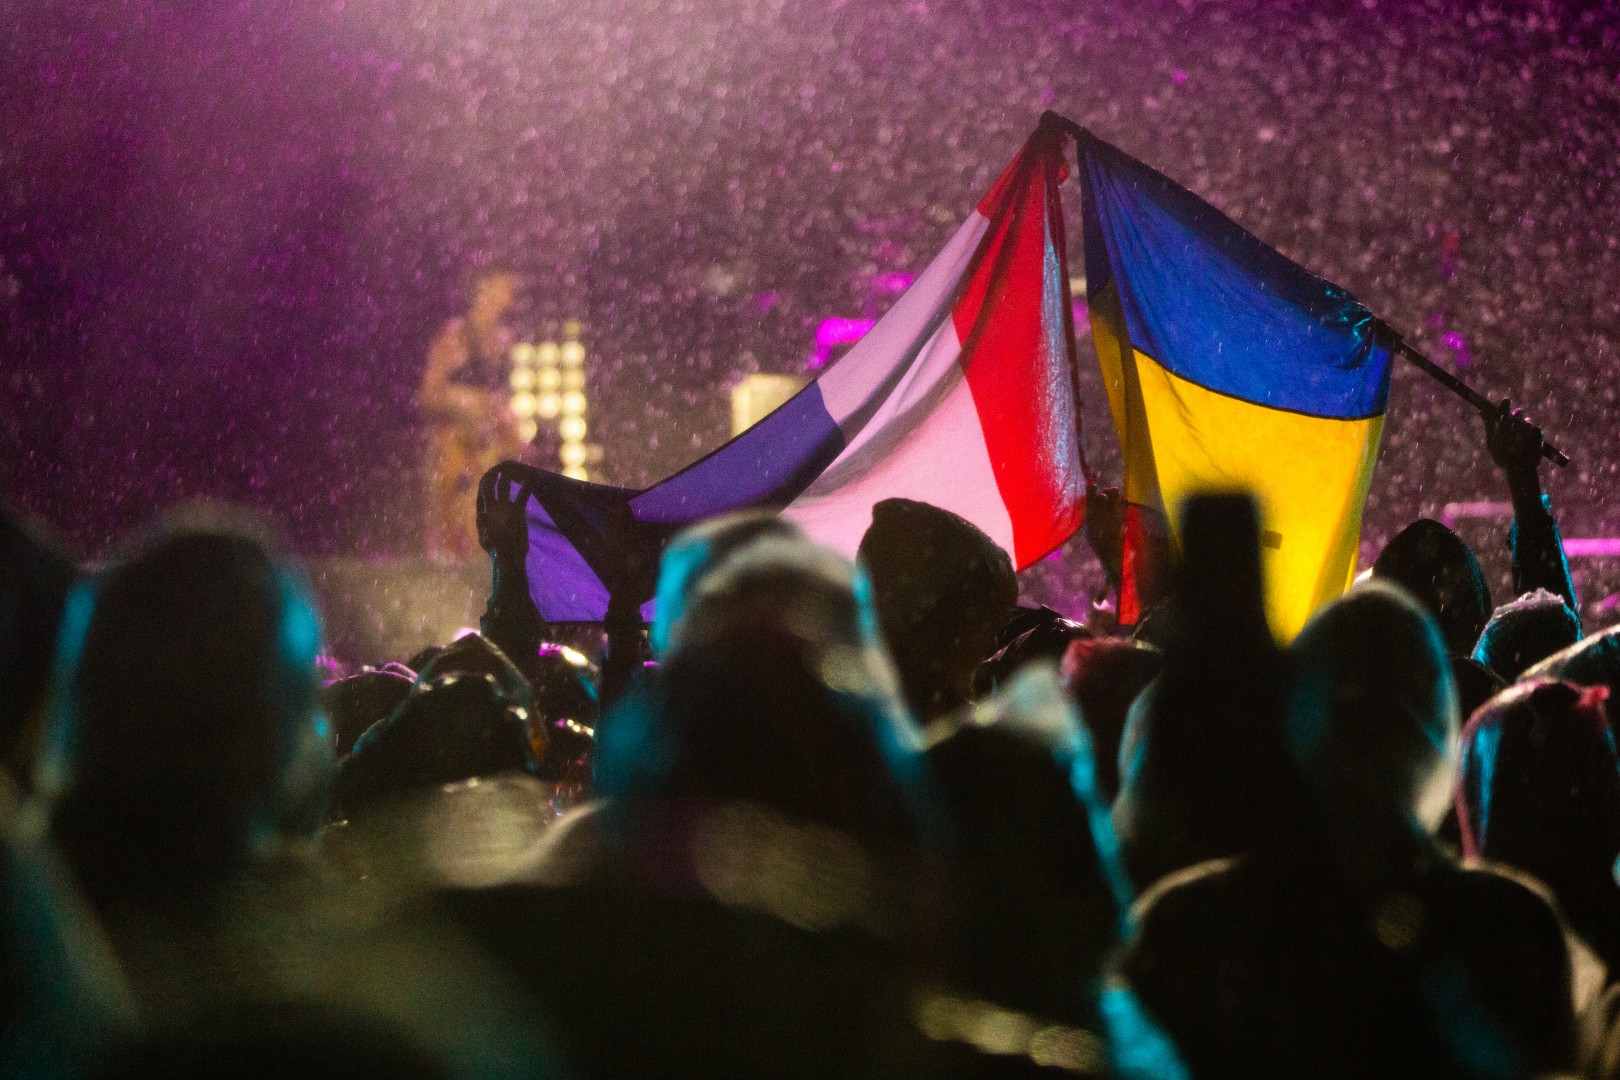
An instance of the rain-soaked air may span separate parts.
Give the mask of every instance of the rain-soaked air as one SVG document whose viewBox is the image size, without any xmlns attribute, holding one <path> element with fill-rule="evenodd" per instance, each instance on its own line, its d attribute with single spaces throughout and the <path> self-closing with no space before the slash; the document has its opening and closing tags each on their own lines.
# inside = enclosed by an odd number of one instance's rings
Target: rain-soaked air
<svg viewBox="0 0 1620 1080">
<path fill-rule="evenodd" d="M 1620 758 L 1620 114 L 1620 1 L 902 0 L 287 0 L 30 0 L 8 14 L 0 78 L 0 952 L 16 1005 L 0 1031 L 0 1073 L 22 1076 L 313 1075 L 347 1067 L 406 1076 L 1620 1077 Z"/>
</svg>

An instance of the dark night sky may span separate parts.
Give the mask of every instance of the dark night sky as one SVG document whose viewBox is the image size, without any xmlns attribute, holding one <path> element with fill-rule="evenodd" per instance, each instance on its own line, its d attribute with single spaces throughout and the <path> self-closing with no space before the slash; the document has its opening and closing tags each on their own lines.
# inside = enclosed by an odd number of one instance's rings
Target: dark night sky
<svg viewBox="0 0 1620 1080">
<path fill-rule="evenodd" d="M 426 344 L 478 265 L 509 263 L 535 282 L 523 320 L 577 313 L 587 321 L 594 436 L 606 445 L 605 479 L 640 484 L 678 467 L 725 435 L 725 384 L 748 370 L 795 370 L 822 315 L 859 313 L 871 274 L 926 262 L 1048 106 L 1066 113 L 1190 186 L 1294 258 L 1344 286 L 1451 365 L 1445 334 L 1462 334 L 1481 390 L 1522 400 L 1577 460 L 1550 484 L 1571 535 L 1620 534 L 1611 496 L 1620 467 L 1620 286 L 1620 4 L 1031 2 L 808 3 L 797 0 L 334 0 L 257 3 L 25 2 L 0 61 L 0 493 L 52 523 L 88 555 L 166 502 L 220 496 L 270 509 L 307 554 L 409 552 L 419 534 L 413 389 Z M 1448 501 L 1502 496 L 1479 447 L 1478 421 L 1409 372 L 1399 374 L 1367 524 L 1369 543 Z M 1099 393 L 1088 404 L 1088 443 L 1106 471 L 1115 459 Z"/>
</svg>

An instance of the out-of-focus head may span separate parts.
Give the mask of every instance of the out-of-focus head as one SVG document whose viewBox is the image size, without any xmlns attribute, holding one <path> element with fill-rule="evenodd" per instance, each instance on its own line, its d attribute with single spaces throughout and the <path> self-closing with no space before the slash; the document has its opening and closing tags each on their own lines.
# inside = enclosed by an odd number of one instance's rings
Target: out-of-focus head
<svg viewBox="0 0 1620 1080">
<path fill-rule="evenodd" d="M 1081 718 L 1090 733 L 1096 767 L 1096 791 L 1105 804 L 1111 804 L 1118 795 L 1120 745 L 1133 701 L 1163 669 L 1163 655 L 1153 647 L 1124 637 L 1072 641 L 1063 657 L 1062 670 L 1065 686 L 1079 707 Z"/>
<path fill-rule="evenodd" d="M 57 696 L 41 767 L 41 784 L 55 799 L 52 830 L 80 874 L 135 867 L 151 874 L 207 874 L 234 865 L 323 797 L 331 760 L 330 737 L 319 711 L 316 659 L 321 633 L 306 581 L 260 534 L 216 509 L 201 508 L 180 513 L 81 586 L 70 596 L 57 661 Z"/>
<path fill-rule="evenodd" d="M 0 507 L 0 759 L 22 771 L 32 754 L 49 679 L 51 663 L 66 597 L 78 573 L 74 564 L 52 540 L 4 507 Z"/>
<path fill-rule="evenodd" d="M 467 319 L 478 352 L 488 361 L 498 360 L 511 346 L 511 332 L 503 322 L 515 302 L 523 281 L 518 275 L 507 270 L 493 269 L 481 272 L 473 279 Z"/>
<path fill-rule="evenodd" d="M 678 627 L 686 614 L 692 591 L 706 575 L 731 555 L 757 540 L 775 538 L 804 540 L 804 534 L 800 528 L 778 514 L 758 511 L 747 511 L 711 519 L 685 530 L 670 543 L 662 555 L 656 593 L 656 611 L 650 630 L 650 643 L 654 655 L 661 657 L 669 650 Z"/>
<path fill-rule="evenodd" d="M 1620 850 L 1620 767 L 1605 706 L 1606 687 L 1583 688 L 1564 682 L 1536 681 L 1514 685 L 1475 713 L 1464 730 L 1456 802 L 1465 853 L 1507 862 L 1556 887 L 1578 876 L 1607 878 Z"/>
<path fill-rule="evenodd" d="M 1561 680 L 1587 686 L 1602 685 L 1609 689 L 1611 702 L 1620 701 L 1620 626 L 1615 626 L 1592 635 L 1530 667 L 1520 676 L 1524 680 Z"/>
<path fill-rule="evenodd" d="M 1287 743 L 1329 814 L 1388 820 L 1391 816 L 1413 817 L 1428 830 L 1437 825 L 1448 807 L 1450 769 L 1455 753 L 1459 723 L 1456 691 L 1444 642 L 1433 619 L 1414 600 L 1395 586 L 1376 582 L 1361 586 L 1323 609 L 1307 625 L 1290 648 L 1297 665 L 1287 721 Z"/>
<path fill-rule="evenodd" d="M 761 539 L 733 553 L 689 591 L 687 612 L 676 632 L 668 655 L 740 630 L 778 630 L 798 637 L 824 650 L 839 646 L 882 650 L 868 580 L 858 567 L 836 552 L 793 536 Z"/>
<path fill-rule="evenodd" d="M 1497 608 L 1481 634 L 1473 653 L 1474 658 L 1509 682 L 1515 680 L 1526 669 L 1546 658 L 1576 643 L 1580 637 L 1580 625 L 1576 615 L 1558 595 L 1538 589 Z"/>
<path fill-rule="evenodd" d="M 387 799 L 459 781 L 516 772 L 534 773 L 537 767 L 530 742 L 527 708 L 512 702 L 495 677 L 487 674 L 450 674 L 416 686 L 392 714 L 365 732 L 341 767 L 336 790 L 338 803 L 352 817 Z"/>
<path fill-rule="evenodd" d="M 803 541 L 777 538 L 760 541 L 733 555 L 698 584 L 666 660 L 650 690 L 625 702 L 606 722 L 598 741 L 594 773 L 598 792 L 627 804 L 686 798 L 760 803 L 778 812 L 863 836 L 913 839 L 917 828 L 911 794 L 918 757 L 915 735 L 897 695 L 897 681 L 877 640 L 863 578 L 848 559 Z"/>
<path fill-rule="evenodd" d="M 394 671 L 370 670 L 330 683 L 321 689 L 321 702 L 332 729 L 335 752 L 340 755 L 348 753 L 362 734 L 374 724 L 390 714 L 410 692 L 414 680 Z"/>
<path fill-rule="evenodd" d="M 1419 519 L 1397 534 L 1381 552 L 1372 566 L 1372 578 L 1397 583 L 1436 619 L 1450 655 L 1469 656 L 1491 614 L 1491 602 L 1488 586 L 1476 556 L 1464 541 L 1444 525 L 1429 519 Z"/>
<path fill-rule="evenodd" d="M 1266 620 L 1259 506 L 1246 494 L 1213 492 L 1185 499 L 1180 512 L 1181 559 L 1165 615 L 1162 673 L 1130 704 L 1120 739 L 1120 788 L 1112 810 L 1132 880 L 1144 888 L 1164 875 L 1206 860 L 1255 852 L 1263 846 L 1289 845 L 1304 797 L 1282 736 L 1287 667 Z"/>
<path fill-rule="evenodd" d="M 951 952 L 956 979 L 968 990 L 1001 1004 L 1051 1017 L 1082 1015 L 1105 956 L 1118 942 L 1119 917 L 1132 902 L 1105 805 L 1095 793 L 1096 765 L 1087 733 L 1051 662 L 1036 662 L 1016 673 L 989 699 L 930 727 L 927 759 L 947 811 L 951 834 L 956 903 Z"/>
<path fill-rule="evenodd" d="M 899 668 L 908 701 L 919 716 L 931 716 L 966 696 L 974 667 L 986 657 L 998 631 L 1005 625 L 1017 600 L 1017 581 L 1008 554 L 973 524 L 947 511 L 908 499 L 889 499 L 875 504 L 872 523 L 860 542 L 858 558 L 871 579 L 879 625 Z"/>
</svg>

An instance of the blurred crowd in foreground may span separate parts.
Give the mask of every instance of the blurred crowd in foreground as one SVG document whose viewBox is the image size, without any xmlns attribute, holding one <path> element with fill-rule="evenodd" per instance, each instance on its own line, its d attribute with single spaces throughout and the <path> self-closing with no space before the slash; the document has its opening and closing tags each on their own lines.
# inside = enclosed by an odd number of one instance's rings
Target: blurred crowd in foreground
<svg viewBox="0 0 1620 1080">
<path fill-rule="evenodd" d="M 768 1077 L 1620 1077 L 1620 779 L 1607 699 L 1620 679 L 1620 627 L 1584 635 L 1552 514 L 1536 477 L 1540 432 L 1506 408 L 1487 432 L 1515 502 L 1515 600 L 1494 610 L 1474 553 L 1438 523 L 1419 521 L 1391 542 L 1364 580 L 1281 647 L 1265 624 L 1258 516 L 1241 493 L 1190 500 L 1135 633 L 1103 634 L 1048 610 L 1021 609 L 1008 556 L 965 520 L 906 499 L 881 502 L 853 563 L 768 514 L 717 519 L 686 532 L 663 554 L 655 624 L 610 619 L 602 662 L 549 641 L 521 592 L 521 520 L 486 505 L 481 539 L 495 566 L 485 631 L 322 684 L 320 624 L 300 569 L 269 533 L 229 512 L 201 507 L 170 515 L 87 574 L 31 527 L 6 517 L 0 619 L 0 726 L 7 758 L 0 794 L 0 965 L 5 981 L 0 1070 L 15 1076 Z M 1104 565 L 1118 558 L 1104 510 L 1091 526 Z"/>
</svg>

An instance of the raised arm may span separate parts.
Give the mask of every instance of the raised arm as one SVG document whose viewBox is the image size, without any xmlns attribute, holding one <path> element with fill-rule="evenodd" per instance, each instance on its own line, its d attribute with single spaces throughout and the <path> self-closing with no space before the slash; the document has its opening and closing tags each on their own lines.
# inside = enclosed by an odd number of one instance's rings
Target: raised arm
<svg viewBox="0 0 1620 1080">
<path fill-rule="evenodd" d="M 526 510 L 531 494 L 527 488 L 505 476 L 499 467 L 486 472 L 479 485 L 477 518 L 478 540 L 492 559 L 492 587 L 481 621 L 481 633 L 510 657 L 524 675 L 534 681 L 539 647 L 544 639 L 545 625 L 531 598 L 527 569 L 528 539 Z"/>
<path fill-rule="evenodd" d="M 1506 478 L 1514 511 L 1514 523 L 1509 535 L 1515 596 L 1540 588 L 1562 597 L 1579 619 L 1579 611 L 1569 567 L 1564 554 L 1560 533 L 1539 480 L 1543 432 L 1529 420 L 1522 409 L 1516 409 L 1504 398 L 1497 413 L 1485 415 L 1488 451 Z"/>
</svg>

